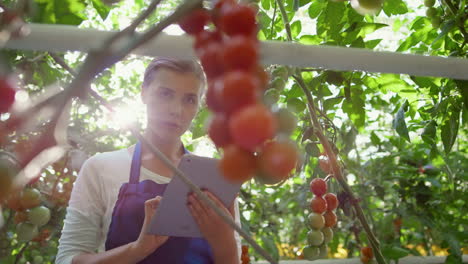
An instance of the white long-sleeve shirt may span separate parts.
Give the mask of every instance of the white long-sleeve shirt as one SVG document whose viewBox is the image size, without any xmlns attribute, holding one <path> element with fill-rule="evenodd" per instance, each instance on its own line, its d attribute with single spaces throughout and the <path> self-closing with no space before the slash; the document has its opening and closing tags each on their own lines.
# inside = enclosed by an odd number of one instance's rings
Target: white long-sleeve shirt
<svg viewBox="0 0 468 264">
<path fill-rule="evenodd" d="M 73 188 L 68 206 L 61 237 L 59 241 L 58 252 L 56 258 L 56 264 L 71 264 L 74 256 L 84 253 L 92 253 L 105 251 L 105 243 L 112 216 L 113 211 L 121 185 L 129 181 L 130 170 L 132 155 L 126 148 L 120 150 L 97 154 L 88 159 L 83 165 L 80 171 Z M 141 166 L 140 177 L 140 181 L 147 180 L 152 180 L 157 183 L 162 184 L 168 183 L 172 179 L 161 176 Z M 240 226 L 239 208 L 236 199 L 235 206 L 235 220 Z M 239 235 L 235 231 L 235 235 L 239 257 L 241 254 L 241 244 Z"/>
</svg>

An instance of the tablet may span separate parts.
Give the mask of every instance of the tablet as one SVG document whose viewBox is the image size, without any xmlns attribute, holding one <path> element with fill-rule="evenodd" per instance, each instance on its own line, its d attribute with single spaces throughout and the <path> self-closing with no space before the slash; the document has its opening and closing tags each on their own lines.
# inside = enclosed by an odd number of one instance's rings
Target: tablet
<svg viewBox="0 0 468 264">
<path fill-rule="evenodd" d="M 152 234 L 180 237 L 203 237 L 196 223 L 187 206 L 187 197 L 191 190 L 178 176 L 174 175 L 167 187 L 165 191 L 162 199 L 151 222 L 148 232 Z M 178 168 L 196 185 L 200 188 L 205 188 L 218 197 L 221 202 L 228 208 L 232 203 L 236 197 L 242 184 L 228 182 L 221 173 L 218 168 L 218 159 L 196 156 L 191 154 L 187 154 L 182 157 Z"/>
</svg>

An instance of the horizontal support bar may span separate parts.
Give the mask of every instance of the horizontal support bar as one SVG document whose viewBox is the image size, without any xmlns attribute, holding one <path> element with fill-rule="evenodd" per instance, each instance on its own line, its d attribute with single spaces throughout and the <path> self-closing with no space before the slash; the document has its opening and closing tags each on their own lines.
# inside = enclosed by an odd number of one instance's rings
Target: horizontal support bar
<svg viewBox="0 0 468 264">
<path fill-rule="evenodd" d="M 461 58 L 428 56 L 390 52 L 373 51 L 366 49 L 351 48 L 334 46 L 306 45 L 294 43 L 271 41 L 264 41 L 261 45 L 261 60 L 264 65 L 277 64 L 301 67 L 311 67 L 342 71 L 359 71 L 415 75 L 419 76 L 442 77 L 468 80 L 468 59 Z M 75 51 L 87 52 L 98 47 L 115 32 L 92 29 L 84 29 L 73 26 L 63 25 L 29 24 L 31 31 L 29 35 L 23 38 L 9 40 L 6 44 L 6 48 L 11 49 L 58 52 Z M 162 34 L 136 50 L 133 54 L 151 56 L 171 56 L 179 58 L 195 58 L 193 50 L 191 37 L 185 35 L 179 36 Z"/>
</svg>

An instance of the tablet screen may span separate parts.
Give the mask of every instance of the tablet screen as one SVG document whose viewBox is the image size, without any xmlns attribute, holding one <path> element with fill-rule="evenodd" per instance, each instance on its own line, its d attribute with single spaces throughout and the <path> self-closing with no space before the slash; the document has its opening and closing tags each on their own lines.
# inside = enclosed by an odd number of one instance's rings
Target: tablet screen
<svg viewBox="0 0 468 264">
<path fill-rule="evenodd" d="M 180 237 L 203 237 L 186 204 L 188 194 L 192 190 L 177 176 L 173 176 L 164 193 L 164 195 L 150 224 L 149 233 L 153 234 Z M 218 168 L 218 159 L 197 156 L 189 154 L 183 156 L 179 165 L 179 169 L 196 185 L 200 188 L 205 188 L 217 196 L 222 203 L 227 207 L 231 205 L 240 189 L 241 184 L 233 183 L 226 181 Z"/>
</svg>

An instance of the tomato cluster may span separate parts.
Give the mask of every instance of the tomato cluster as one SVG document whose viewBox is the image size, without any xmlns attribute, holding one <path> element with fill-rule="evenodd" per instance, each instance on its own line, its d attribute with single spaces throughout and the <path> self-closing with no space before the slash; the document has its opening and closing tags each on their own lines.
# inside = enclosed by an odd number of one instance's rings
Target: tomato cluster
<svg viewBox="0 0 468 264">
<path fill-rule="evenodd" d="M 219 0 L 211 11 L 201 7 L 195 10 L 179 22 L 180 27 L 187 33 L 195 37 L 194 48 L 208 78 L 208 88 L 206 98 L 207 107 L 214 113 L 208 128 L 208 134 L 218 148 L 223 148 L 224 152 L 220 163 L 220 168 L 226 178 L 233 182 L 243 182 L 250 179 L 255 175 L 262 183 L 273 184 L 288 178 L 295 167 L 298 159 L 298 152 L 295 144 L 287 140 L 280 140 L 274 139 L 278 133 L 291 133 L 295 126 L 295 119 L 291 119 L 292 114 L 283 109 L 273 113 L 268 106 L 263 103 L 261 98 L 268 86 L 268 74 L 259 63 L 259 42 L 256 37 L 257 29 L 255 9 L 249 5 L 240 3 L 233 0 Z M 211 22 L 214 29 L 204 29 Z"/>
<path fill-rule="evenodd" d="M 336 225 L 337 217 L 334 211 L 338 206 L 338 200 L 336 195 L 332 193 L 327 193 L 327 183 L 324 179 L 316 178 L 310 182 L 310 190 L 314 195 L 310 202 L 310 208 L 312 212 L 309 214 L 308 219 L 310 230 L 307 235 L 309 245 L 303 249 L 304 258 L 311 260 L 327 257 L 327 244 L 333 239 L 333 232 L 332 228 Z"/>
<path fill-rule="evenodd" d="M 248 251 L 248 246 L 246 245 L 242 245 L 241 263 L 242 264 L 248 264 L 250 263 L 250 259 Z"/>
<path fill-rule="evenodd" d="M 20 241 L 27 242 L 32 240 L 38 242 L 46 240 L 51 232 L 45 229 L 39 232 L 39 228 L 42 227 L 48 223 L 51 217 L 51 211 L 45 206 L 41 205 L 42 201 L 42 196 L 38 189 L 32 188 L 26 188 L 19 193 L 13 194 L 6 202 L 6 207 L 15 212 L 14 217 L 14 221 L 16 225 L 16 229 L 17 239 Z"/>
<path fill-rule="evenodd" d="M 424 4 L 427 8 L 426 12 L 426 16 L 431 20 L 431 23 L 434 28 L 439 28 L 442 22 L 441 16 L 440 16 L 438 8 L 434 7 L 436 1 L 434 0 L 424 0 Z"/>
</svg>

